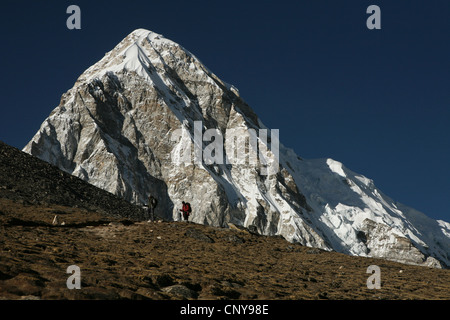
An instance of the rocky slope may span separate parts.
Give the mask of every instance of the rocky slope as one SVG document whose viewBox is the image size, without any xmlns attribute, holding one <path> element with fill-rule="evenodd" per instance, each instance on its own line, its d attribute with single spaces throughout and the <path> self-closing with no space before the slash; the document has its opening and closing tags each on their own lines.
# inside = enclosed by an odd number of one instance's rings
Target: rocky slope
<svg viewBox="0 0 450 320">
<path fill-rule="evenodd" d="M 268 129 L 240 96 L 236 88 L 222 81 L 202 64 L 194 55 L 179 45 L 151 31 L 139 29 L 131 33 L 101 60 L 86 70 L 78 79 L 73 88 L 63 94 L 61 101 L 26 147 L 25 151 L 57 166 L 67 172 L 134 203 L 144 203 L 150 192 L 158 197 L 160 214 L 166 219 L 179 220 L 178 210 L 182 200 L 188 200 L 194 207 L 193 222 L 225 228 L 229 223 L 244 226 L 264 235 L 281 235 L 289 241 L 324 249 L 362 256 L 383 257 L 402 262 L 439 267 L 450 265 L 450 224 L 443 221 L 436 221 L 415 210 L 397 203 L 378 190 L 370 179 L 349 170 L 342 164 L 331 159 L 306 160 L 301 158 L 278 142 L 278 131 Z M 239 159 L 239 153 L 247 156 Z"/>
<path fill-rule="evenodd" d="M 448 300 L 450 296 L 450 271 L 402 264 L 380 259 L 356 257 L 290 243 L 280 237 L 262 236 L 237 227 L 219 228 L 192 223 L 161 221 L 153 223 L 140 221 L 140 209 L 107 192 L 100 190 L 77 178 L 71 176 L 40 160 L 0 143 L 0 299 L 108 299 L 152 299 L 159 300 L 188 299 L 191 304 L 194 300 L 251 299 L 287 300 L 300 299 L 437 299 Z M 367 289 L 367 267 L 375 264 L 381 268 L 381 289 Z M 68 289 L 66 283 L 70 275 L 66 269 L 73 264 L 80 268 L 81 289 Z M 157 304 L 150 306 L 166 312 L 173 312 L 173 306 Z M 17 313 L 18 304 L 1 304 Z M 272 315 L 279 314 L 270 309 Z M 59 221 L 54 223 L 55 214 Z"/>
<path fill-rule="evenodd" d="M 77 208 L 118 218 L 142 220 L 146 218 L 146 214 L 142 207 L 134 205 L 125 200 L 67 173 L 50 164 L 14 148 L 0 141 L 0 198 L 17 202 L 25 206 L 44 205 L 60 205 L 66 207 Z"/>
</svg>

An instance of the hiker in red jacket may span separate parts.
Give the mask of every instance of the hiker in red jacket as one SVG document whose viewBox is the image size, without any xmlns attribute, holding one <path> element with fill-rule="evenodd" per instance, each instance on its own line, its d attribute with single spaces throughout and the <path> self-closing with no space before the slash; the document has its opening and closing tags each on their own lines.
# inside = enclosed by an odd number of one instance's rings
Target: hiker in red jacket
<svg viewBox="0 0 450 320">
<path fill-rule="evenodd" d="M 190 203 L 182 201 L 182 209 L 180 209 L 183 215 L 184 221 L 188 221 L 188 218 L 192 210 L 191 209 Z"/>
</svg>

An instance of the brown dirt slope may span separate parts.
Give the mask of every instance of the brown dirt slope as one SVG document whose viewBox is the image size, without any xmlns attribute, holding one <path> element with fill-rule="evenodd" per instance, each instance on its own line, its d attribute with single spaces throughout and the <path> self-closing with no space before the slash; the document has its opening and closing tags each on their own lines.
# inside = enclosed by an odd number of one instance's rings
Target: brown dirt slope
<svg viewBox="0 0 450 320">
<path fill-rule="evenodd" d="M 241 299 L 450 299 L 450 271 L 401 264 L 380 259 L 353 257 L 334 252 L 327 252 L 290 243 L 281 238 L 255 235 L 240 229 L 223 229 L 182 222 L 138 222 L 139 209 L 131 207 L 110 194 L 96 193 L 102 199 L 90 200 L 88 192 L 100 192 L 65 174 L 59 172 L 38 161 L 33 165 L 11 161 L 11 156 L 25 162 L 31 159 L 17 151 L 3 146 L 0 150 L 0 188 L 0 298 L 7 299 Z M 366 283 L 369 276 L 366 271 L 371 264 L 381 268 L 381 289 L 368 289 Z M 66 268 L 74 264 L 80 268 L 81 289 L 68 289 L 66 283 L 69 275 Z M 82 202 L 77 196 L 77 192 L 84 197 Z M 52 223 L 56 214 L 59 223 Z M 62 179 L 56 180 L 55 171 Z M 67 181 L 76 181 L 76 186 Z M 121 209 L 125 212 L 121 218 Z"/>
<path fill-rule="evenodd" d="M 25 205 L 4 198 L 0 202 L 0 297 L 10 299 L 32 298 L 51 299 L 288 299 L 450 299 L 450 271 L 406 265 L 378 259 L 354 257 L 292 244 L 280 238 L 254 235 L 244 231 L 216 228 L 181 222 L 135 222 L 106 217 L 86 210 L 68 207 Z M 381 289 L 367 289 L 366 282 L 369 276 L 366 272 L 368 265 L 378 265 L 381 270 Z M 81 272 L 81 289 L 67 289 L 66 282 L 69 276 L 65 271 L 69 265 L 77 265 Z M 53 225 L 52 221 L 56 213 L 63 224 Z"/>
</svg>

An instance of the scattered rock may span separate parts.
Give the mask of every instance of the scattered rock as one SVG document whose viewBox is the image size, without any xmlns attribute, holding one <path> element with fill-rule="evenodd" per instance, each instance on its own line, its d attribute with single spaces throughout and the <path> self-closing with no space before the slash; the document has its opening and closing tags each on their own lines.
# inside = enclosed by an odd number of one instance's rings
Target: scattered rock
<svg viewBox="0 0 450 320">
<path fill-rule="evenodd" d="M 0 269 L 0 281 L 3 280 L 7 280 L 12 278 L 16 275 L 14 275 L 4 272 L 2 272 Z"/>
<path fill-rule="evenodd" d="M 328 294 L 327 292 L 320 292 L 322 293 L 318 293 L 318 295 L 317 295 L 319 299 L 329 299 Z"/>
<path fill-rule="evenodd" d="M 36 276 L 29 274 L 22 273 L 14 277 L 3 282 L 2 286 L 2 290 L 4 290 L 17 295 L 23 296 L 27 296 L 31 295 L 36 296 L 40 296 L 41 292 L 45 285 L 43 279 L 38 276 Z"/>
<path fill-rule="evenodd" d="M 330 287 L 337 289 L 335 288 L 340 288 L 342 286 L 342 282 L 341 281 L 333 280 L 330 286 L 332 286 Z"/>
<path fill-rule="evenodd" d="M 40 300 L 42 299 L 38 296 L 30 295 L 26 295 L 28 296 L 21 296 L 20 299 L 23 300 Z"/>
<path fill-rule="evenodd" d="M 174 285 L 167 287 L 163 288 L 162 291 L 169 294 L 180 297 L 184 299 L 195 299 L 198 297 L 198 293 L 190 289 L 183 285 L 177 284 L 178 285 Z"/>
<path fill-rule="evenodd" d="M 286 251 L 289 252 L 301 252 L 302 250 L 302 248 L 300 246 L 296 245 L 289 245 L 286 247 Z"/>
<path fill-rule="evenodd" d="M 157 263 L 150 261 L 152 262 L 148 262 L 146 265 L 147 268 L 158 268 L 160 267 Z"/>
<path fill-rule="evenodd" d="M 230 229 L 246 233 L 250 233 L 249 232 L 245 227 L 233 224 L 234 223 L 229 223 L 227 224 Z"/>
<path fill-rule="evenodd" d="M 237 288 L 242 288 L 242 285 L 234 282 L 226 281 L 221 281 L 221 283 L 224 287 Z"/>
<path fill-rule="evenodd" d="M 306 251 L 307 254 L 321 254 L 322 252 L 323 251 L 317 248 L 313 248 Z"/>
<path fill-rule="evenodd" d="M 233 289 L 227 288 L 217 285 L 214 285 L 210 287 L 210 289 L 211 293 L 216 296 L 223 296 L 230 299 L 239 299 L 239 298 L 241 295 L 241 293 Z"/>
<path fill-rule="evenodd" d="M 108 224 L 108 225 L 112 227 L 122 227 L 125 225 L 120 222 L 113 221 Z"/>
<path fill-rule="evenodd" d="M 194 291 L 199 292 L 202 290 L 202 286 L 201 285 L 197 283 L 193 283 L 185 281 L 185 282 L 178 283 L 185 286 L 189 289 Z"/>
<path fill-rule="evenodd" d="M 255 235 L 259 235 L 257 227 L 253 225 L 250 225 L 248 228 L 249 233 Z"/>
<path fill-rule="evenodd" d="M 191 228 L 187 230 L 184 235 L 195 239 L 201 241 L 209 243 L 213 243 L 215 242 L 213 239 L 197 229 Z"/>
<path fill-rule="evenodd" d="M 148 288 L 144 288 L 140 287 L 136 292 L 136 294 L 140 295 L 146 298 L 146 299 L 150 299 L 154 300 L 159 299 L 168 299 L 169 297 L 164 293 L 160 291 L 156 291 L 152 289 Z"/>
<path fill-rule="evenodd" d="M 162 275 L 157 275 L 154 280 L 155 280 L 154 282 L 160 287 L 167 287 L 175 284 L 174 279 L 168 274 L 160 274 Z"/>
<path fill-rule="evenodd" d="M 229 236 L 225 239 L 229 242 L 239 244 L 245 243 L 245 240 L 242 238 L 234 234 L 230 234 L 232 235 L 227 235 Z"/>
<path fill-rule="evenodd" d="M 145 276 L 141 276 L 138 278 L 139 282 L 139 286 L 141 287 L 156 288 L 155 284 L 153 283 L 153 279 L 150 277 L 146 275 Z"/>
<path fill-rule="evenodd" d="M 121 299 L 134 300 L 146 300 L 150 299 L 150 298 L 144 295 L 128 290 L 122 289 L 124 290 L 121 290 L 117 293 L 120 295 Z"/>
</svg>

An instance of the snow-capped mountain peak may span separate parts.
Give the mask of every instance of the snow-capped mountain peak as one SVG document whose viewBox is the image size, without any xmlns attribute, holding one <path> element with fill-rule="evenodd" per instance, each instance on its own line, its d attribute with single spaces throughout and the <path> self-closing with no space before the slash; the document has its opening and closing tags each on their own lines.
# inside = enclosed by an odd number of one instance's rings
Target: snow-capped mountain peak
<svg viewBox="0 0 450 320">
<path fill-rule="evenodd" d="M 63 95 L 61 101 L 24 150 L 69 172 L 95 185 L 133 202 L 145 204 L 150 193 L 159 198 L 157 213 L 165 218 L 178 220 L 181 201 L 188 200 L 193 207 L 192 222 L 225 227 L 230 223 L 241 225 L 265 235 L 280 235 L 293 242 L 354 255 L 378 257 L 409 263 L 432 266 L 450 266 L 450 223 L 434 220 L 415 210 L 395 202 L 375 187 L 373 181 L 348 169 L 340 162 L 330 159 L 302 159 L 292 150 L 278 143 L 278 131 L 268 129 L 240 96 L 236 88 L 222 81 L 186 49 L 161 35 L 144 29 L 136 29 L 100 60 L 83 73 L 72 88 Z M 243 162 L 224 161 L 235 158 L 233 148 L 228 149 L 230 141 L 235 141 L 248 158 Z M 217 139 L 223 139 L 223 146 L 210 149 Z M 275 164 L 276 169 L 267 174 L 267 168 Z M 256 153 L 256 161 L 249 160 Z"/>
</svg>

